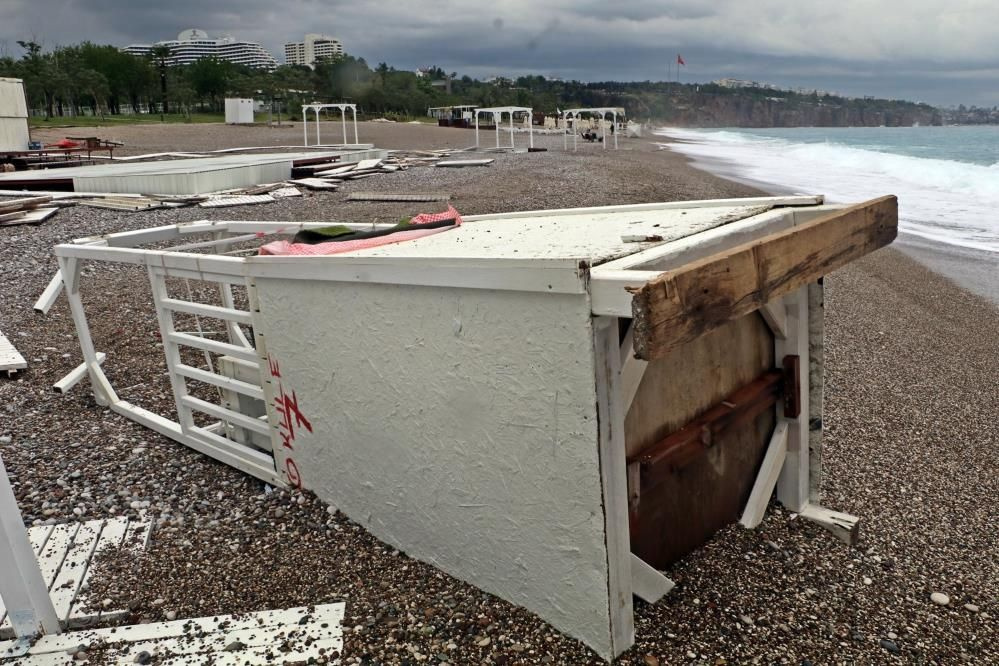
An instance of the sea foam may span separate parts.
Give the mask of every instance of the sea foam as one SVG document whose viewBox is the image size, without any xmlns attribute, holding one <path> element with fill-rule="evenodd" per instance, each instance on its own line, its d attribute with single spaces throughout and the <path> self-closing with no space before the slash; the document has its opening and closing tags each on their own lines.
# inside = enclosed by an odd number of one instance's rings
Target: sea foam
<svg viewBox="0 0 999 666">
<path fill-rule="evenodd" d="M 895 194 L 900 200 L 900 231 L 932 241 L 999 254 L 999 164 L 984 165 L 953 160 L 925 158 L 828 142 L 808 143 L 779 138 L 755 136 L 734 131 L 683 130 L 669 128 L 655 133 L 683 140 L 669 144 L 669 148 L 692 157 L 702 167 L 721 174 L 787 190 L 825 195 L 828 203 L 856 202 L 887 194 Z"/>
</svg>

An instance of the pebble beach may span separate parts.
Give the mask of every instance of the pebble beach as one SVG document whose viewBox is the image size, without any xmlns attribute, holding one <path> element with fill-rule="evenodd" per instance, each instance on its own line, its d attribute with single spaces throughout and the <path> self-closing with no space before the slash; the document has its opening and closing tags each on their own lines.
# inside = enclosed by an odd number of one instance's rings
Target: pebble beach
<svg viewBox="0 0 999 666">
<path fill-rule="evenodd" d="M 56 270 L 52 246 L 80 237 L 201 219 L 356 222 L 387 222 L 445 207 L 435 203 L 346 202 L 350 191 L 446 192 L 461 214 L 761 195 L 761 191 L 694 169 L 685 158 L 647 139 L 622 139 L 619 152 L 591 144 L 566 153 L 560 135 L 534 137 L 548 152 L 489 155 L 497 161 L 485 168 L 439 169 L 420 167 L 346 183 L 339 189 L 259 205 L 220 209 L 187 208 L 124 212 L 81 207 L 66 208 L 40 226 L 0 227 L 0 328 L 29 362 L 28 370 L 0 379 L 0 446 L 26 525 L 142 513 L 155 523 L 150 548 L 138 558 L 108 551 L 100 556 L 88 599 L 94 604 L 130 609 L 126 622 L 156 621 L 346 601 L 343 664 L 601 664 L 595 654 L 530 614 L 387 546 L 309 493 L 275 489 L 97 406 L 85 381 L 65 396 L 50 387 L 80 362 L 79 346 L 64 298 L 44 317 L 31 307 Z M 636 644 L 617 664 L 999 664 L 999 308 L 890 246 L 825 277 L 825 388 L 822 504 L 862 517 L 860 545 L 850 548 L 816 526 L 774 505 L 757 531 L 731 525 L 666 573 L 678 586 L 655 606 L 635 601 Z M 84 269 L 83 292 L 96 346 L 108 355 L 105 368 L 122 398 L 169 416 L 174 412 L 147 275 L 135 266 L 101 265 Z M 97 135 L 126 142 L 120 154 L 302 144 L 302 126 L 151 125 L 99 128 Z M 474 131 L 411 124 L 359 123 L 360 140 L 387 149 L 465 148 L 474 143 Z M 54 142 L 73 129 L 36 130 L 34 139 Z M 340 124 L 323 123 L 323 138 L 340 137 Z"/>
</svg>

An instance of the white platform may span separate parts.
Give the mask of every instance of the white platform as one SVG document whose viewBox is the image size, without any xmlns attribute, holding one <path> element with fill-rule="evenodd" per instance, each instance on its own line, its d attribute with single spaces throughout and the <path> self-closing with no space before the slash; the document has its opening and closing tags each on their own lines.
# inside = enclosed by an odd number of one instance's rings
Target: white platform
<svg viewBox="0 0 999 666">
<path fill-rule="evenodd" d="M 28 538 L 36 556 L 60 622 L 65 627 L 85 626 L 97 621 L 116 621 L 127 611 L 115 609 L 96 611 L 84 611 L 78 595 L 86 588 L 91 571 L 90 564 L 94 554 L 105 548 L 124 547 L 136 552 L 143 550 L 148 542 L 151 526 L 150 522 L 131 522 L 125 517 L 33 527 L 28 530 Z M 0 639 L 14 636 L 13 628 L 2 602 L 0 600 Z"/>
<path fill-rule="evenodd" d="M 0 643 L 0 661 L 22 658 L 15 662 L 41 665 L 74 663 L 71 653 L 82 644 L 84 651 L 94 643 L 113 643 L 114 647 L 102 649 L 101 664 L 134 664 L 140 652 L 147 652 L 158 666 L 212 663 L 216 666 L 275 663 L 303 663 L 343 650 L 342 625 L 345 603 L 336 603 L 309 607 L 153 623 L 94 630 L 84 630 L 42 637 L 36 640 L 14 640 Z"/>
<path fill-rule="evenodd" d="M 10 376 L 14 374 L 17 370 L 26 368 L 27 364 L 24 358 L 2 332 L 0 332 L 0 372 L 5 372 Z"/>
</svg>

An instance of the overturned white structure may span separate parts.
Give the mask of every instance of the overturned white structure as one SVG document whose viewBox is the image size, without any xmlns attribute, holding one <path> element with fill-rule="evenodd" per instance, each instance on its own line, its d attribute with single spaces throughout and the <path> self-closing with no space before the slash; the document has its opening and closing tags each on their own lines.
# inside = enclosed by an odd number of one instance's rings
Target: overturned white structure
<svg viewBox="0 0 999 666">
<path fill-rule="evenodd" d="M 0 151 L 24 151 L 28 149 L 29 139 L 28 114 L 23 83 L 22 79 L 10 78 L 0 78 Z"/>
<path fill-rule="evenodd" d="M 892 241 L 898 224 L 892 196 L 851 207 L 822 205 L 822 197 L 796 196 L 510 213 L 467 217 L 460 227 L 417 240 L 331 256 L 232 256 L 231 244 L 265 234 L 321 226 L 325 223 L 195 222 L 84 239 L 55 248 L 85 362 L 62 383 L 63 390 L 88 375 L 98 404 L 270 483 L 309 488 L 387 543 L 524 608 L 610 659 L 634 643 L 632 595 L 654 602 L 673 586 L 660 570 L 736 518 L 749 528 L 760 523 L 770 496 L 850 540 L 857 520 L 816 506 L 821 438 L 821 420 L 821 275 Z M 148 271 L 178 417 L 174 420 L 121 399 L 102 369 L 81 298 L 81 269 L 87 261 L 138 264 Z M 184 281 L 218 286 L 218 300 L 194 300 Z M 220 323 L 223 340 L 192 332 L 192 318 Z M 44 310 L 58 294 L 56 282 L 38 305 Z"/>
</svg>

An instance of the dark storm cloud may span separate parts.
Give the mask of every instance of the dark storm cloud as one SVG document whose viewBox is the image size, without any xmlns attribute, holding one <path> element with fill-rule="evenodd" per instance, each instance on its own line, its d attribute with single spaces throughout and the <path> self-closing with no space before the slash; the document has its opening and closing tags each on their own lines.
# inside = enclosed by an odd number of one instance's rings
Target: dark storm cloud
<svg viewBox="0 0 999 666">
<path fill-rule="evenodd" d="M 678 74 L 683 81 L 706 81 L 726 77 L 769 82 L 786 87 L 819 88 L 854 95 L 873 95 L 922 100 L 940 104 L 964 102 L 990 106 L 999 102 L 999 85 L 991 64 L 999 60 L 999 42 L 992 33 L 999 20 L 999 3 L 953 0 L 944 6 L 935 0 L 909 0 L 904 11 L 878 0 L 753 0 L 637 0 L 629 3 L 588 0 L 500 0 L 486 4 L 450 0 L 416 3 L 393 0 L 81 0 L 1 0 L 0 5 L 0 41 L 10 55 L 21 55 L 15 41 L 34 38 L 48 47 L 85 40 L 120 45 L 174 38 L 179 31 L 194 27 L 261 43 L 281 60 L 284 42 L 301 39 L 305 32 L 328 33 L 340 37 L 348 51 L 374 64 L 384 61 L 400 69 L 431 65 L 473 76 L 536 74 L 586 80 L 661 80 L 675 77 L 675 54 L 682 53 L 687 64 Z"/>
</svg>

